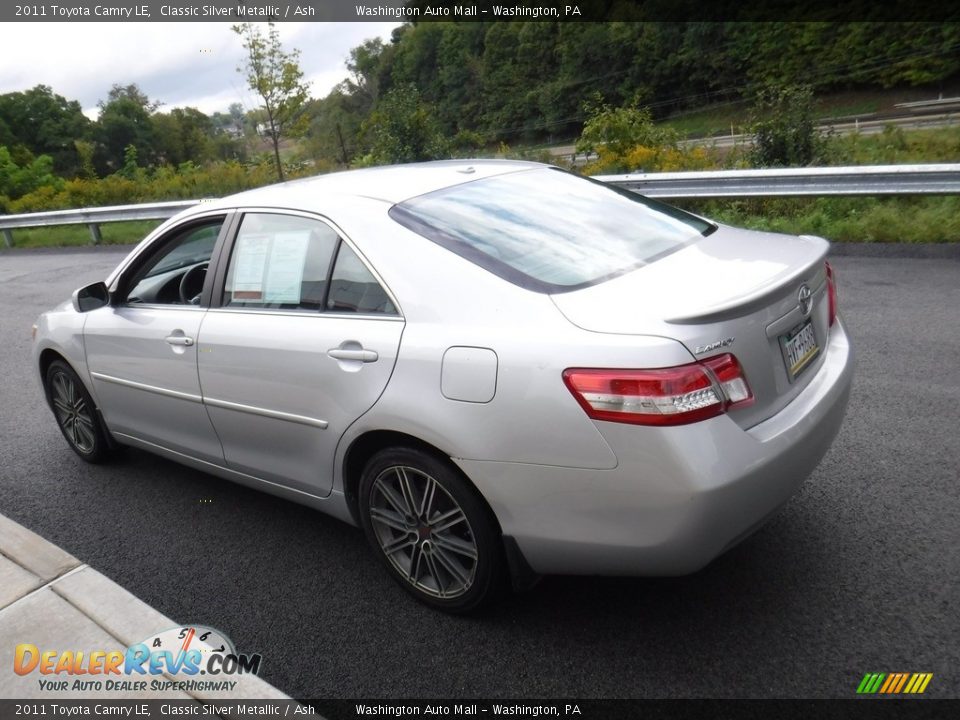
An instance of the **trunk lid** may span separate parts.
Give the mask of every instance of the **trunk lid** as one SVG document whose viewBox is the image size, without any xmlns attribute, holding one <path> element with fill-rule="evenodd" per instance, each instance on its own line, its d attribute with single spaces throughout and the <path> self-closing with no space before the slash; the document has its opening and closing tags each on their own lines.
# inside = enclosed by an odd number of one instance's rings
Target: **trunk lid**
<svg viewBox="0 0 960 720">
<path fill-rule="evenodd" d="M 731 411 L 730 416 L 745 429 L 777 413 L 802 390 L 822 362 L 829 330 L 825 258 L 830 244 L 821 238 L 763 233 L 720 226 L 715 232 L 682 249 L 625 275 L 576 291 L 551 295 L 557 307 L 572 324 L 596 333 L 660 335 L 680 341 L 697 360 L 728 352 L 737 356 L 756 400 L 753 405 Z M 800 297 L 802 286 L 809 292 L 809 312 L 804 314 Z M 818 350 L 811 351 L 811 339 Z"/>
</svg>

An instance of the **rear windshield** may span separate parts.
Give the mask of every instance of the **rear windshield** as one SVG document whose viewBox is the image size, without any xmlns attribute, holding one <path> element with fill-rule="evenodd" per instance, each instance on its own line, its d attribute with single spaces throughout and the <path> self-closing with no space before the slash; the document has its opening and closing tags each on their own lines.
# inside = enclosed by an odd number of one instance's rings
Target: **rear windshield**
<svg viewBox="0 0 960 720">
<path fill-rule="evenodd" d="M 390 215 L 395 221 L 511 282 L 539 292 L 555 293 L 578 289 L 615 277 L 677 250 L 716 229 L 712 224 L 672 207 L 614 187 L 551 168 L 538 168 L 477 180 L 410 199 L 391 208 Z"/>
</svg>

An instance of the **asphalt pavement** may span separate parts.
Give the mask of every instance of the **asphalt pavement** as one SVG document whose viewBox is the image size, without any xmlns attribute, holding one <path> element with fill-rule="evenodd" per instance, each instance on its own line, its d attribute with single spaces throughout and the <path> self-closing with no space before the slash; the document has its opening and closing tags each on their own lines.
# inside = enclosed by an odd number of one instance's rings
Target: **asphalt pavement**
<svg viewBox="0 0 960 720">
<path fill-rule="evenodd" d="M 761 531 L 696 575 L 673 579 L 545 578 L 534 590 L 510 598 L 482 616 L 464 619 L 439 615 L 408 598 L 382 571 L 358 530 L 310 510 L 131 449 L 106 466 L 86 466 L 68 449 L 42 399 L 30 357 L 30 326 L 39 312 L 67 298 L 74 288 L 105 276 L 123 255 L 119 250 L 0 253 L 0 512 L 50 540 L 171 618 L 218 628 L 242 651 L 264 655 L 262 678 L 294 698 L 393 698 L 852 697 L 865 672 L 932 672 L 927 697 L 960 697 L 960 321 L 960 262 L 953 258 L 836 256 L 842 313 L 857 352 L 857 375 L 845 425 L 830 452 L 797 496 Z"/>
</svg>

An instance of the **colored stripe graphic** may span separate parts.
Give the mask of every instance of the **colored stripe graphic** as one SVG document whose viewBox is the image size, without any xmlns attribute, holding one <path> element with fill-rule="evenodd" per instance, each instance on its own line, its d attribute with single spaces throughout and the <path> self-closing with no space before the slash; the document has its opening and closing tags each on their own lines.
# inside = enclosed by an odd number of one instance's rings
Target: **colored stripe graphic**
<svg viewBox="0 0 960 720">
<path fill-rule="evenodd" d="M 892 685 L 899 679 L 899 675 L 897 673 L 893 673 L 888 676 L 886 680 L 883 684 L 879 691 L 880 693 L 884 694 L 889 692 Z"/>
<path fill-rule="evenodd" d="M 923 694 L 933 677 L 933 673 L 866 673 L 863 677 L 856 690 L 857 694 L 909 694 Z"/>
<path fill-rule="evenodd" d="M 906 682 L 908 677 L 908 673 L 901 673 L 900 679 L 896 687 L 892 692 L 899 693 Z"/>
<path fill-rule="evenodd" d="M 857 690 L 857 694 L 872 694 L 876 693 L 885 677 L 887 675 L 883 673 L 867 673 L 862 680 Z"/>
<path fill-rule="evenodd" d="M 892 694 L 897 693 L 907 679 L 908 673 L 892 673 L 889 677 L 887 681 L 880 690 L 881 693 Z"/>
</svg>

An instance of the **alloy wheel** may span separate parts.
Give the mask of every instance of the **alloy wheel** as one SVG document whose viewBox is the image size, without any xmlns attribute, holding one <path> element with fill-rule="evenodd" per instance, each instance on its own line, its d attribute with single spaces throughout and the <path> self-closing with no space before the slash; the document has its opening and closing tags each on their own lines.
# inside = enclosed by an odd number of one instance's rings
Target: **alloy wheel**
<svg viewBox="0 0 960 720">
<path fill-rule="evenodd" d="M 91 409 L 84 396 L 79 391 L 74 380 L 62 371 L 54 374 L 51 383 L 51 398 L 55 414 L 65 435 L 78 451 L 84 454 L 92 453 L 96 444 L 96 431 L 95 420 L 91 413 Z"/>
<path fill-rule="evenodd" d="M 469 591 L 475 580 L 479 553 L 473 530 L 465 512 L 453 497 L 430 475 L 413 467 L 396 465 L 385 469 L 374 479 L 369 500 L 369 515 L 374 535 L 385 556 L 402 577 L 416 589 L 436 598 L 449 599 L 458 597 Z"/>
</svg>

